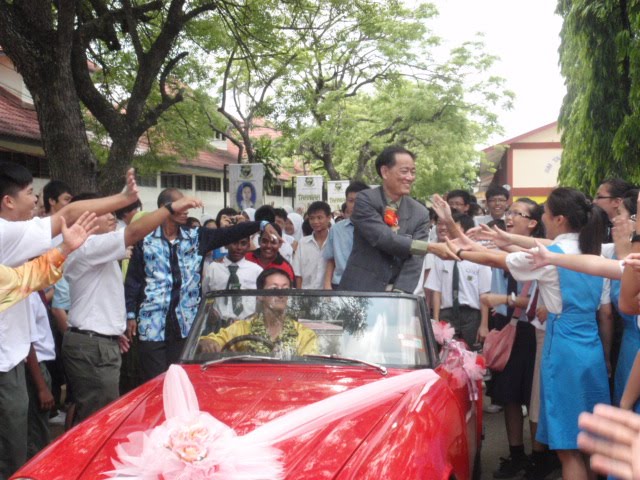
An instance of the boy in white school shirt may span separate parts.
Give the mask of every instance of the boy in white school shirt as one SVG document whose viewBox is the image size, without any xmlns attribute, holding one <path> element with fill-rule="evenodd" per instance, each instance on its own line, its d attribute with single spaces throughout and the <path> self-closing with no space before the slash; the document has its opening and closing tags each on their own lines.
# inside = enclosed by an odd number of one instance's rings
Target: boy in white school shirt
<svg viewBox="0 0 640 480">
<path fill-rule="evenodd" d="M 37 201 L 33 188 L 33 178 L 27 169 L 13 162 L 0 162 L 0 263 L 11 267 L 15 267 L 46 252 L 51 246 L 52 238 L 61 233 L 63 218 L 69 226 L 87 210 L 100 214 L 121 208 L 137 200 L 138 191 L 133 170 L 127 173 L 127 187 L 122 193 L 98 200 L 77 203 L 65 207 L 47 218 L 32 218 Z M 27 430 L 28 398 L 25 375 L 24 360 L 28 354 L 31 343 L 30 321 L 32 314 L 28 301 L 22 300 L 0 314 L 0 400 L 0 478 L 7 478 L 27 460 Z"/>
<path fill-rule="evenodd" d="M 296 251 L 294 255 L 292 264 L 295 276 L 295 284 L 296 288 L 308 289 L 323 289 L 326 265 L 327 261 L 323 257 L 323 252 L 328 238 L 331 218 L 331 208 L 326 202 L 320 201 L 316 201 L 309 206 L 307 213 L 310 225 L 313 231 L 311 235 L 301 238 Z"/>
<path fill-rule="evenodd" d="M 438 257 L 434 261 L 434 265 L 426 281 L 425 288 L 433 292 L 432 303 L 432 317 L 436 320 L 447 320 L 455 329 L 456 335 L 460 337 L 471 347 L 476 343 L 477 331 L 480 325 L 481 316 L 480 307 L 480 295 L 491 291 L 491 268 L 466 261 L 443 260 Z M 454 221 L 465 231 L 475 226 L 473 219 L 469 215 L 457 213 L 453 217 Z M 457 301 L 456 303 L 455 286 L 456 276 L 458 280 Z"/>
<path fill-rule="evenodd" d="M 228 252 L 221 262 L 212 262 L 206 269 L 206 278 L 203 284 L 203 293 L 205 294 L 209 291 L 217 290 L 256 289 L 256 282 L 258 275 L 264 270 L 261 266 L 244 258 L 251 246 L 251 239 L 248 237 L 227 245 L 226 246 Z M 255 298 L 247 297 L 229 298 L 230 303 L 220 305 L 220 310 L 224 317 L 243 319 L 255 313 Z"/>
</svg>

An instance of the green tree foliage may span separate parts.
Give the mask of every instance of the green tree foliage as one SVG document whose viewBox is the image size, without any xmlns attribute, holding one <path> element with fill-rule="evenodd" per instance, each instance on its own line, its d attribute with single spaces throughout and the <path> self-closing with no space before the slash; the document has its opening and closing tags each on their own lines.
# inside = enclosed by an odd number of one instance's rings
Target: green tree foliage
<svg viewBox="0 0 640 480">
<path fill-rule="evenodd" d="M 594 192 L 601 181 L 607 177 L 618 176 L 634 182 L 640 182 L 639 160 L 640 156 L 640 46 L 638 38 L 640 31 L 640 5 L 634 1 L 608 0 L 593 2 L 582 0 L 559 0 L 557 11 L 564 19 L 561 35 L 560 60 L 562 73 L 566 80 L 567 90 L 558 123 L 562 129 L 563 155 L 559 176 L 562 184 Z"/>
<path fill-rule="evenodd" d="M 419 190 L 438 190 L 474 182 L 475 145 L 498 127 L 489 109 L 509 101 L 498 80 L 487 73 L 493 60 L 477 42 L 455 49 L 445 62 L 435 62 L 429 53 L 440 41 L 429 33 L 425 23 L 437 13 L 428 2 L 411 8 L 397 0 L 291 0 L 245 0 L 238 2 L 167 0 L 71 0 L 59 3 L 50 0 L 0 1 L 0 33 L 4 49 L 18 67 L 33 94 L 53 175 L 83 190 L 94 187 L 99 170 L 105 171 L 98 183 L 104 192 L 121 188 L 119 175 L 132 161 L 148 173 L 180 158 L 190 158 L 207 146 L 214 130 L 235 143 L 250 161 L 261 161 L 267 166 L 268 178 L 274 177 L 284 152 L 333 178 L 349 177 L 373 179 L 370 162 L 385 144 L 400 143 L 417 150 L 422 161 Z M 266 123 L 284 131 L 284 140 L 254 139 L 255 128 Z M 89 142 L 84 128 L 88 125 L 91 133 Z"/>
<path fill-rule="evenodd" d="M 481 41 L 469 42 L 453 50 L 444 62 L 436 62 L 430 52 L 439 45 L 439 39 L 430 35 L 425 23 L 437 13 L 430 4 L 424 4 L 412 11 L 395 1 L 377 2 L 360 0 L 346 3 L 321 2 L 304 17 L 311 28 L 295 37 L 300 50 L 286 79 L 277 84 L 274 113 L 285 136 L 288 155 L 302 159 L 312 172 L 325 172 L 330 179 L 355 178 L 378 182 L 369 161 L 390 143 L 403 144 L 419 153 L 421 167 L 417 190 L 423 193 L 444 190 L 452 186 L 468 186 L 475 183 L 479 160 L 476 147 L 499 129 L 493 109 L 510 107 L 511 93 L 503 91 L 502 79 L 491 76 L 489 71 L 495 59 L 484 52 Z"/>
<path fill-rule="evenodd" d="M 54 176 L 67 182 L 78 191 L 95 188 L 99 165 L 89 146 L 80 104 L 87 108 L 93 121 L 101 124 L 94 138 L 108 137 L 108 155 L 99 155 L 108 174 L 100 176 L 99 188 L 104 191 L 113 191 L 121 187 L 121 174 L 131 164 L 140 139 L 145 134 L 154 140 L 148 145 L 147 157 L 159 156 L 168 144 L 170 156 L 186 146 L 171 140 L 195 139 L 199 122 L 184 122 L 187 113 L 202 110 L 194 106 L 187 106 L 180 111 L 175 106 L 185 101 L 185 95 L 198 87 L 198 82 L 206 78 L 207 67 L 197 53 L 202 49 L 211 51 L 234 38 L 241 39 L 248 18 L 265 19 L 270 6 L 267 2 L 247 1 L 239 3 L 210 0 L 126 0 L 115 2 L 103 0 L 67 0 L 63 2 L 48 0 L 29 0 L 17 2 L 0 0 L 0 36 L 4 51 L 18 68 L 34 98 L 40 123 L 44 147 Z M 160 120 L 169 111 L 176 115 L 172 119 Z M 188 124 L 191 136 L 183 134 Z M 186 147 L 193 152 L 196 142 Z M 93 64 L 100 68 L 94 72 Z"/>
</svg>

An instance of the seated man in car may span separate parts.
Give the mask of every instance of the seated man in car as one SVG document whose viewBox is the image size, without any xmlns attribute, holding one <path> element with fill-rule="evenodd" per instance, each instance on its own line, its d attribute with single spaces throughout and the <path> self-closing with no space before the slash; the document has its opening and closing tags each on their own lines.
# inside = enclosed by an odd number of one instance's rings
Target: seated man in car
<svg viewBox="0 0 640 480">
<path fill-rule="evenodd" d="M 287 296 L 262 296 L 257 298 L 257 312 L 253 315 L 244 320 L 239 320 L 216 333 L 201 337 L 199 347 L 202 352 L 220 352 L 225 345 L 229 344 L 227 349 L 238 352 L 247 352 L 261 353 L 282 352 L 284 356 L 312 354 L 317 353 L 317 338 L 315 332 L 287 315 Z M 257 288 L 266 290 L 291 288 L 291 278 L 280 269 L 271 268 L 263 271 L 256 280 Z M 250 336 L 244 340 L 240 338 Z"/>
</svg>

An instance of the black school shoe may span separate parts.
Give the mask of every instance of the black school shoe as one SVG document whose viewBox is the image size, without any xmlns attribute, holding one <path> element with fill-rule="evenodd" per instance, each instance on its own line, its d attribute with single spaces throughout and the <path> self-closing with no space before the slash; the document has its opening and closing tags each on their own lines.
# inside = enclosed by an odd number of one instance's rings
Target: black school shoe
<svg viewBox="0 0 640 480">
<path fill-rule="evenodd" d="M 525 471 L 529 464 L 529 458 L 525 455 L 514 456 L 510 455 L 508 458 L 500 457 L 500 467 L 493 474 L 493 478 L 498 479 L 508 479 L 516 477 Z"/>
<path fill-rule="evenodd" d="M 532 456 L 529 464 L 526 470 L 525 475 L 521 478 L 528 480 L 544 480 L 552 473 L 560 469 L 561 468 L 561 464 L 556 454 L 552 452 L 547 452 L 545 455 L 536 457 Z"/>
</svg>

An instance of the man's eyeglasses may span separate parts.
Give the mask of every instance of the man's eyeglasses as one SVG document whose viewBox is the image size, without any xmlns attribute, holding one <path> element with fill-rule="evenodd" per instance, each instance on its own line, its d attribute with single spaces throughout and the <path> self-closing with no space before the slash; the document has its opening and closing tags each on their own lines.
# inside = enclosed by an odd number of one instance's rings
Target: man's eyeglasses
<svg viewBox="0 0 640 480">
<path fill-rule="evenodd" d="M 613 199 L 618 198 L 620 197 L 611 196 L 608 196 L 596 195 L 595 200 L 609 199 Z"/>
<path fill-rule="evenodd" d="M 505 217 L 508 217 L 519 216 L 523 218 L 531 219 L 532 217 L 528 215 L 524 214 L 520 212 L 514 211 L 510 211 L 510 210 L 505 212 Z"/>
</svg>

